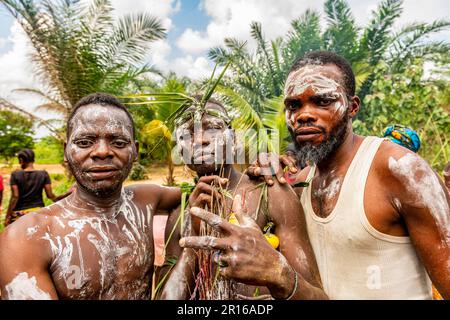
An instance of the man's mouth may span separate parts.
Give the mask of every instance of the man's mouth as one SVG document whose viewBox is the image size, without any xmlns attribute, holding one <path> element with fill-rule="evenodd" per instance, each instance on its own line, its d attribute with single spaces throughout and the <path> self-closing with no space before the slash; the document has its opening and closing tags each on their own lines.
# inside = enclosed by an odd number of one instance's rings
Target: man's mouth
<svg viewBox="0 0 450 320">
<path fill-rule="evenodd" d="M 214 161 L 214 153 L 205 153 L 201 154 L 197 154 L 193 156 L 193 160 L 194 164 L 203 163 L 207 161 L 210 162 Z"/>
<path fill-rule="evenodd" d="M 295 133 L 297 141 L 307 141 L 315 139 L 318 136 L 323 134 L 323 132 L 321 129 L 314 127 L 302 127 L 295 130 Z"/>
<path fill-rule="evenodd" d="M 89 176 L 93 179 L 96 180 L 100 180 L 109 178 L 114 176 L 120 171 L 114 166 L 94 166 L 96 167 L 92 167 L 87 170 L 86 171 Z"/>
</svg>

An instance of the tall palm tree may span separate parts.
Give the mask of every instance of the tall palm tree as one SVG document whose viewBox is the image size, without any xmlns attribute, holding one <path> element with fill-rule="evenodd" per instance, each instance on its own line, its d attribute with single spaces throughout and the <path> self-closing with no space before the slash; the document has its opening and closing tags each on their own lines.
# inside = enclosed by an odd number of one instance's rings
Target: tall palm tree
<svg viewBox="0 0 450 320">
<path fill-rule="evenodd" d="M 44 98 L 46 102 L 37 109 L 51 110 L 66 117 L 75 103 L 86 94 L 99 91 L 122 95 L 141 74 L 155 70 L 146 65 L 141 65 L 141 61 L 147 53 L 151 42 L 165 37 L 165 30 L 158 19 L 146 13 L 142 13 L 127 15 L 115 21 L 113 17 L 113 9 L 109 0 L 94 0 L 89 4 L 76 0 L 39 1 L 27 0 L 0 0 L 3 5 L 19 23 L 27 35 L 33 47 L 32 58 L 37 73 L 47 90 L 31 88 L 21 89 L 21 91 L 32 93 Z"/>
<path fill-rule="evenodd" d="M 400 32 L 393 34 L 392 27 L 402 11 L 402 0 L 382 0 L 364 28 L 357 26 L 349 5 L 345 0 L 326 0 L 324 6 L 325 16 L 327 24 L 325 30 L 321 30 L 319 13 L 307 9 L 299 18 L 292 21 L 291 28 L 284 37 L 269 41 L 264 38 L 261 23 L 253 22 L 250 26 L 251 34 L 256 43 L 256 49 L 253 53 L 237 39 L 229 38 L 224 40 L 225 46 L 213 48 L 209 51 L 209 57 L 217 63 L 223 64 L 230 59 L 230 75 L 224 79 L 224 88 L 220 90 L 242 114 L 241 122 L 249 124 L 254 128 L 264 127 L 268 128 L 279 121 L 270 123 L 264 122 L 266 112 L 273 113 L 274 104 L 267 101 L 281 96 L 284 82 L 291 66 L 297 58 L 312 50 L 330 50 L 342 55 L 351 63 L 356 75 L 358 94 L 362 100 L 368 93 L 370 95 L 378 64 L 382 61 L 388 62 L 393 72 L 401 71 L 411 61 L 417 58 L 438 59 L 450 49 L 449 43 L 438 41 L 423 41 L 430 35 L 449 27 L 450 22 L 441 20 L 430 23 L 414 23 L 402 28 Z M 279 111 L 284 107 L 280 102 L 277 113 L 281 117 L 285 116 Z M 360 115 L 363 119 L 367 112 L 363 110 Z"/>
</svg>

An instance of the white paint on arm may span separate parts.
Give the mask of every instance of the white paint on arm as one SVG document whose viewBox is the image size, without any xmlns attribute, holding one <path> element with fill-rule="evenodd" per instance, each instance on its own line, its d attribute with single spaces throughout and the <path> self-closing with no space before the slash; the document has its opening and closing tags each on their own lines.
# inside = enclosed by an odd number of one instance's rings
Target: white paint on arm
<svg viewBox="0 0 450 320">
<path fill-rule="evenodd" d="M 31 277 L 25 272 L 20 273 L 8 284 L 5 287 L 7 294 L 8 299 L 13 300 L 51 300 L 50 294 L 40 289 L 37 285 L 37 281 L 35 277 Z"/>
<path fill-rule="evenodd" d="M 40 226 L 33 226 L 35 227 L 31 227 L 27 228 L 26 234 L 28 239 L 29 238 L 31 237 L 38 231 L 39 227 Z"/>
<path fill-rule="evenodd" d="M 446 197 L 445 192 L 440 183 L 436 175 L 426 162 L 426 161 L 415 155 L 409 153 L 397 160 L 392 157 L 389 158 L 389 168 L 393 174 L 404 182 L 410 194 L 415 197 L 413 205 L 424 208 L 427 208 L 435 220 L 439 230 L 441 231 L 444 242 L 450 246 L 450 213 L 449 204 Z"/>
</svg>

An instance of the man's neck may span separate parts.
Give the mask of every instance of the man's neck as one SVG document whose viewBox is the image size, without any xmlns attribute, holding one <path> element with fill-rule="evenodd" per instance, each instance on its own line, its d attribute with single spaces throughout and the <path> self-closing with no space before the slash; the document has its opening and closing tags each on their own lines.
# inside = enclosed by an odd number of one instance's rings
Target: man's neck
<svg viewBox="0 0 450 320">
<path fill-rule="evenodd" d="M 23 167 L 21 168 L 26 171 L 30 171 L 34 170 L 34 166 L 33 163 L 29 163 L 27 164 Z"/>
<path fill-rule="evenodd" d="M 119 188 L 108 196 L 103 196 L 101 197 L 98 195 L 89 191 L 82 187 L 77 183 L 77 190 L 68 198 L 68 202 L 73 206 L 80 209 L 95 211 L 97 213 L 102 213 L 108 216 L 115 213 L 118 209 L 122 203 L 122 188 Z"/>
<path fill-rule="evenodd" d="M 349 161 L 350 162 L 353 156 L 353 152 L 356 145 L 356 136 L 353 132 L 351 128 L 350 128 L 345 138 L 343 143 L 331 154 L 324 160 L 317 165 L 319 172 L 323 173 L 327 173 L 346 165 Z"/>
</svg>

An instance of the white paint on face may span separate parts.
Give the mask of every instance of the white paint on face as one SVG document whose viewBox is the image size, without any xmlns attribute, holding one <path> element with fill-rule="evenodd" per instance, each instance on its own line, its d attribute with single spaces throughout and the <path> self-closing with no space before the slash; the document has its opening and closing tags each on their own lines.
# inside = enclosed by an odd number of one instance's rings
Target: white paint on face
<svg viewBox="0 0 450 320">
<path fill-rule="evenodd" d="M 108 132 L 112 132 L 118 129 L 122 130 L 122 134 L 126 136 L 132 141 L 132 130 L 128 119 L 120 117 L 117 117 L 117 113 L 110 111 L 115 109 L 114 107 L 98 105 L 91 105 L 82 108 L 75 116 L 73 120 L 71 136 L 69 137 L 73 137 L 78 134 L 87 130 L 94 125 L 98 125 L 96 121 L 99 117 L 103 117 L 107 119 L 106 123 L 102 124 L 105 133 Z M 120 112 L 124 112 L 121 109 Z"/>
<path fill-rule="evenodd" d="M 297 96 L 302 94 L 309 88 L 314 90 L 315 94 L 319 95 L 331 95 L 336 93 L 341 86 L 337 82 L 321 73 L 318 66 L 306 66 L 304 67 L 292 72 L 288 77 L 286 81 L 285 92 L 285 96 Z"/>
<path fill-rule="evenodd" d="M 31 227 L 27 228 L 26 234 L 28 239 L 29 238 L 32 236 L 38 231 L 39 227 L 40 226 L 33 226 L 35 227 Z"/>
<path fill-rule="evenodd" d="M 37 281 L 34 276 L 30 278 L 26 272 L 22 272 L 17 275 L 10 283 L 5 286 L 7 297 L 11 300 L 51 300 L 50 294 L 40 289 L 37 285 Z"/>
<path fill-rule="evenodd" d="M 397 160 L 390 156 L 388 165 L 393 174 L 405 183 L 411 196 L 415 196 L 414 206 L 423 208 L 427 208 L 435 220 L 444 242 L 450 246 L 450 209 L 443 189 L 439 182 L 438 178 L 426 162 L 422 159 L 415 155 L 409 153 Z"/>
<path fill-rule="evenodd" d="M 338 101 L 334 104 L 333 111 L 341 118 L 348 108 L 348 103 L 344 94 L 345 90 L 340 84 L 333 79 L 323 74 L 322 66 L 318 65 L 307 65 L 290 73 L 287 79 L 284 91 L 285 97 L 290 97 L 302 95 L 309 88 L 313 90 L 315 95 L 319 95 L 328 96 L 334 99 L 338 99 Z M 288 124 L 292 127 L 294 126 L 293 112 L 290 116 L 286 115 Z"/>
</svg>

